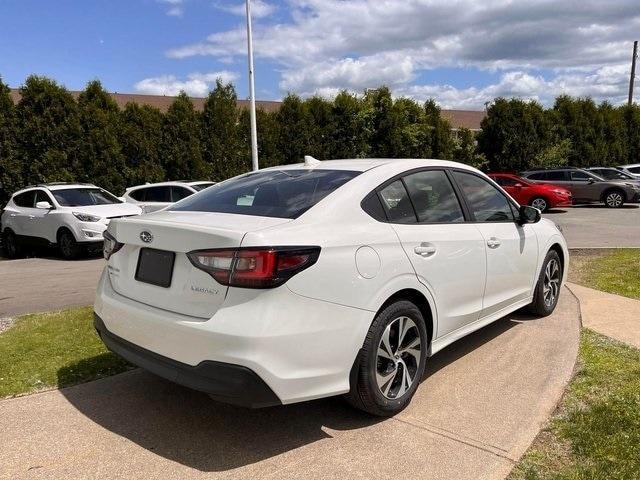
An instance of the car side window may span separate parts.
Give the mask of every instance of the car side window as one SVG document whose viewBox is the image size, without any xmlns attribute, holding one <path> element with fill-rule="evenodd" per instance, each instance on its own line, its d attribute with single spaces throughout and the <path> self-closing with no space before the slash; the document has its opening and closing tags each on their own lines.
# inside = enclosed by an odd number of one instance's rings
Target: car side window
<svg viewBox="0 0 640 480">
<path fill-rule="evenodd" d="M 458 171 L 454 171 L 453 175 L 460 188 L 466 197 L 468 205 L 477 222 L 508 222 L 515 221 L 513 210 L 511 204 L 503 194 L 487 181 L 484 179 L 472 174 Z"/>
<path fill-rule="evenodd" d="M 35 196 L 35 191 L 31 190 L 32 191 L 25 192 L 15 196 L 14 198 L 14 202 L 17 206 L 22 207 L 29 208 L 33 208 L 34 204 Z"/>
<path fill-rule="evenodd" d="M 145 199 L 147 188 L 142 188 L 133 191 L 129 193 L 129 196 L 137 201 L 144 201 Z"/>
<path fill-rule="evenodd" d="M 145 201 L 150 202 L 158 202 L 171 203 L 171 191 L 169 186 L 148 187 L 145 198 Z"/>
<path fill-rule="evenodd" d="M 401 180 L 396 180 L 379 191 L 380 200 L 387 216 L 388 220 L 392 222 L 405 224 L 416 223 L 416 216 L 407 191 Z"/>
<path fill-rule="evenodd" d="M 177 186 L 172 186 L 171 188 L 172 202 L 176 202 L 191 195 L 193 192 L 183 187 Z"/>
<path fill-rule="evenodd" d="M 34 203 L 34 207 L 38 202 L 47 202 L 51 204 L 53 207 L 53 202 L 51 198 L 45 191 L 41 190 L 37 190 Z"/>
<path fill-rule="evenodd" d="M 627 169 L 632 173 L 637 174 L 639 174 L 640 172 L 640 167 L 631 167 Z"/>
<path fill-rule="evenodd" d="M 546 172 L 545 180 L 552 181 L 566 181 L 567 177 L 565 171 L 549 171 L 551 172 Z"/>
<path fill-rule="evenodd" d="M 545 180 L 547 176 L 547 172 L 537 172 L 529 175 L 526 177 L 532 180 Z"/>
<path fill-rule="evenodd" d="M 576 181 L 587 181 L 591 178 L 594 178 L 585 172 L 579 171 L 572 171 L 571 174 L 571 180 Z"/>
<path fill-rule="evenodd" d="M 517 183 L 514 179 L 506 177 L 495 177 L 494 180 L 499 185 L 504 187 L 505 186 L 513 186 Z"/>
<path fill-rule="evenodd" d="M 440 223 L 449 222 L 453 223 L 464 222 L 463 212 L 454 190 L 445 172 L 441 170 L 428 170 L 407 175 L 404 180 L 406 186 L 420 223 Z"/>
</svg>

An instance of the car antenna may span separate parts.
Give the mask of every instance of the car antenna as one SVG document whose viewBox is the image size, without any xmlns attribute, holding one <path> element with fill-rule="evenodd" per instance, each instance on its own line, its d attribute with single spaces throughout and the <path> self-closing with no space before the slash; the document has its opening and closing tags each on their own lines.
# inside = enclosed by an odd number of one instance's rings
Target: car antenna
<svg viewBox="0 0 640 480">
<path fill-rule="evenodd" d="M 318 160 L 311 156 L 305 154 L 304 159 L 304 163 L 305 167 L 313 168 L 316 167 L 322 163 L 320 160 Z"/>
</svg>

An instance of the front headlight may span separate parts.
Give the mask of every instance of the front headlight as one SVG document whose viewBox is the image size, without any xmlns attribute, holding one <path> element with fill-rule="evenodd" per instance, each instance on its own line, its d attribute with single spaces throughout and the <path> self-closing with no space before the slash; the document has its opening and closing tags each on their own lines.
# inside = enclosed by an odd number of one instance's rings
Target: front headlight
<svg viewBox="0 0 640 480">
<path fill-rule="evenodd" d="M 97 222 L 101 220 L 101 217 L 89 214 L 78 212 L 72 212 L 72 213 L 75 217 L 81 221 L 86 222 Z"/>
<path fill-rule="evenodd" d="M 111 256 L 122 248 L 124 244 L 121 243 L 116 240 L 115 237 L 106 230 L 105 230 L 103 234 L 104 241 L 103 244 L 103 256 L 107 261 Z"/>
</svg>

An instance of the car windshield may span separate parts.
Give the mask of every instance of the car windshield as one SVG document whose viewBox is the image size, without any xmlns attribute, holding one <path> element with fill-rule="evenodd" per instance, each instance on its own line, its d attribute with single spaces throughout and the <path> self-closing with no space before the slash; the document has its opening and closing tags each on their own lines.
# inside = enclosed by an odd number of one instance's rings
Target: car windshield
<svg viewBox="0 0 640 480">
<path fill-rule="evenodd" d="M 290 170 L 271 170 L 252 173 L 214 185 L 184 200 L 168 210 L 232 213 L 238 214 L 284 218 L 296 218 L 338 188 L 359 174 L 355 171 L 316 169 L 318 170 Z"/>
<path fill-rule="evenodd" d="M 598 170 L 598 174 L 602 177 L 608 180 L 623 179 L 633 179 L 633 177 L 623 172 L 612 169 L 605 170 Z"/>
<path fill-rule="evenodd" d="M 83 206 L 102 205 L 123 203 L 118 198 L 106 191 L 97 187 L 95 188 L 74 188 L 55 190 L 52 193 L 56 200 L 61 206 L 70 207 Z"/>
<path fill-rule="evenodd" d="M 199 191 L 200 191 L 211 186 L 215 184 L 214 182 L 201 182 L 203 183 L 192 184 L 190 185 L 194 190 Z"/>
</svg>

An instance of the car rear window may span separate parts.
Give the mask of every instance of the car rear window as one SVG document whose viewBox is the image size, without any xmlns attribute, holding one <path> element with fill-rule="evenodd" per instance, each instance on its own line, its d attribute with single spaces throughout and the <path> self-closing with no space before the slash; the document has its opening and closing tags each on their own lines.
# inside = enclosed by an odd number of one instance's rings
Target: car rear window
<svg viewBox="0 0 640 480">
<path fill-rule="evenodd" d="M 177 211 L 191 211 L 214 212 L 285 218 L 296 218 L 341 186 L 358 175 L 361 172 L 340 170 L 271 170 L 252 173 L 214 185 L 185 199 L 169 209 Z"/>
</svg>

